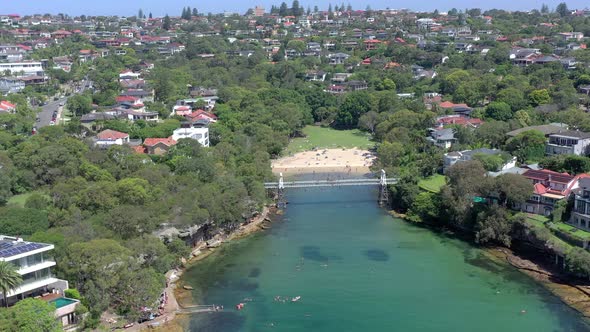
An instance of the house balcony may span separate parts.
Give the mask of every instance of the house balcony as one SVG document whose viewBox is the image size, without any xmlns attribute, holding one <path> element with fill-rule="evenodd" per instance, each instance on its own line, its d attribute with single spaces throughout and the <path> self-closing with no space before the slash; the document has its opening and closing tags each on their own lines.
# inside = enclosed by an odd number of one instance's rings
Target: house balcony
<svg viewBox="0 0 590 332">
<path fill-rule="evenodd" d="M 570 146 L 562 145 L 547 143 L 546 146 L 545 151 L 547 155 L 551 155 L 570 154 L 574 154 L 574 146 Z"/>
</svg>

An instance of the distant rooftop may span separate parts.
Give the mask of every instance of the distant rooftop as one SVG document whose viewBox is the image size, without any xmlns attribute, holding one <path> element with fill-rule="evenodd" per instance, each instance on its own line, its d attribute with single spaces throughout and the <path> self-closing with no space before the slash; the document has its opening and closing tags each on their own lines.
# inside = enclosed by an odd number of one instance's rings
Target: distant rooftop
<svg viewBox="0 0 590 332">
<path fill-rule="evenodd" d="M 7 258 L 40 249 L 42 248 L 51 247 L 51 245 L 42 243 L 28 242 L 24 241 L 20 238 L 5 236 L 0 235 L 0 258 Z"/>
</svg>

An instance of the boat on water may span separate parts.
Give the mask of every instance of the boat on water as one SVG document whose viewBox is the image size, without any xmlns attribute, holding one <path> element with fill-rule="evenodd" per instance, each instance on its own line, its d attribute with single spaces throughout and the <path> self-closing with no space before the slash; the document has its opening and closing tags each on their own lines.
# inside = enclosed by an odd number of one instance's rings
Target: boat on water
<svg viewBox="0 0 590 332">
<path fill-rule="evenodd" d="M 292 297 L 291 302 L 296 302 L 300 300 L 301 298 L 301 296 L 297 296 L 293 298 Z"/>
</svg>

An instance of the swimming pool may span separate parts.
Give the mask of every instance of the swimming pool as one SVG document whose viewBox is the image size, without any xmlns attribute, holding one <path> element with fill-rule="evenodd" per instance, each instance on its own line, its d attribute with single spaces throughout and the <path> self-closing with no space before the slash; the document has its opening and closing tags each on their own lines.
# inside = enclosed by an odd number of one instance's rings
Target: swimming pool
<svg viewBox="0 0 590 332">
<path fill-rule="evenodd" d="M 61 297 L 51 301 L 49 302 L 55 304 L 57 309 L 61 308 L 70 304 L 76 303 L 77 301 L 72 299 L 66 298 Z"/>
</svg>

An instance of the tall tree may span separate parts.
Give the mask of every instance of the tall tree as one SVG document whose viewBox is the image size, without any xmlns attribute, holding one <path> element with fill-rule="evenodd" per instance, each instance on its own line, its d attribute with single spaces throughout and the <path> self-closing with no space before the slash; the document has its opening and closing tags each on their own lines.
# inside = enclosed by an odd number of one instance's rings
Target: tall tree
<svg viewBox="0 0 590 332">
<path fill-rule="evenodd" d="M 279 9 L 279 15 L 283 17 L 289 15 L 289 9 L 286 3 L 284 2 L 282 2 Z"/>
<path fill-rule="evenodd" d="M 144 18 L 144 14 L 142 9 L 139 9 L 138 14 L 138 18 L 140 19 Z"/>
<path fill-rule="evenodd" d="M 149 19 L 152 19 L 153 17 L 152 13 L 150 11 L 149 15 Z"/>
<path fill-rule="evenodd" d="M 21 284 L 22 280 L 21 275 L 17 272 L 16 267 L 12 264 L 4 261 L 0 261 L 0 289 L 2 292 L 5 306 L 8 307 L 8 303 L 7 296 L 8 291 L 17 287 Z"/>
<path fill-rule="evenodd" d="M 571 13 L 568 8 L 566 3 L 564 2 L 561 3 L 556 6 L 556 11 L 561 17 L 565 17 L 570 15 Z"/>
<path fill-rule="evenodd" d="M 298 0 L 294 0 L 292 3 L 292 6 L 291 11 L 292 15 L 297 16 L 301 16 L 302 14 L 302 10 L 301 8 Z"/>
<path fill-rule="evenodd" d="M 0 314 L 0 323 L 2 327 L 2 331 L 9 332 L 31 332 L 35 331 L 44 332 L 57 332 L 62 331 L 58 320 L 55 319 L 55 306 L 45 301 L 31 298 L 27 298 L 18 302 L 15 306 L 6 310 Z"/>
<path fill-rule="evenodd" d="M 547 4 L 542 4 L 541 11 L 542 14 L 548 14 L 549 12 L 549 8 Z"/>
<path fill-rule="evenodd" d="M 169 30 L 171 26 L 171 22 L 170 18 L 167 13 L 164 18 L 162 28 L 165 30 Z"/>
<path fill-rule="evenodd" d="M 198 16 L 198 11 L 196 7 L 192 9 L 192 16 Z"/>
</svg>

